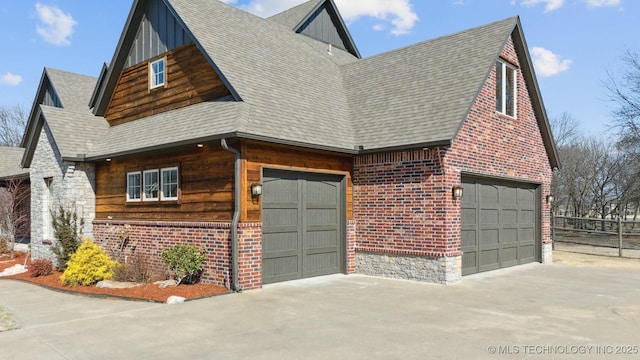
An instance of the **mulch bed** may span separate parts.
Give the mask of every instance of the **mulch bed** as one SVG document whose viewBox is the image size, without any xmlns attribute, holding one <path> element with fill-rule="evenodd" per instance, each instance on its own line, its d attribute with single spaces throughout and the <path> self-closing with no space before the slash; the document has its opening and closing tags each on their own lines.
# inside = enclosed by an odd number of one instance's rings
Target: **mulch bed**
<svg viewBox="0 0 640 360">
<path fill-rule="evenodd" d="M 51 275 L 36 277 L 32 277 L 29 271 L 21 274 L 0 278 L 0 282 L 3 279 L 13 279 L 28 282 L 55 290 L 81 295 L 100 297 L 114 297 L 132 300 L 158 302 L 166 302 L 170 296 L 179 296 L 189 300 L 229 293 L 231 291 L 223 287 L 211 284 L 203 284 L 181 285 L 174 287 L 169 287 L 162 289 L 154 284 L 145 284 L 137 287 L 126 289 L 113 289 L 99 288 L 94 285 L 90 286 L 81 286 L 71 287 L 62 285 L 59 279 L 62 273 L 55 270 Z M 6 256 L 0 255 L 0 272 L 17 264 L 23 265 L 26 254 L 21 252 L 14 252 L 15 256 L 13 260 Z M 27 259 L 27 267 L 30 265 Z"/>
</svg>

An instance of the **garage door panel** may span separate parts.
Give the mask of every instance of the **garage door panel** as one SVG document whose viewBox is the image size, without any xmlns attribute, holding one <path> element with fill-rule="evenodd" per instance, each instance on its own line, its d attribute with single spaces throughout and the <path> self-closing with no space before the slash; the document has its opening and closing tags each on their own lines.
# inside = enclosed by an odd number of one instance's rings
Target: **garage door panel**
<svg viewBox="0 0 640 360">
<path fill-rule="evenodd" d="M 269 233 L 263 234 L 263 252 L 271 253 L 272 252 L 292 250 L 297 251 L 298 249 L 298 233 L 292 233 L 276 232 L 274 233 Z"/>
<path fill-rule="evenodd" d="M 332 247 L 334 252 L 336 248 L 339 244 L 339 240 L 335 230 L 330 230 L 326 231 L 308 231 L 306 235 L 305 247 L 306 249 L 323 248 Z"/>
<path fill-rule="evenodd" d="M 499 229 L 495 228 L 491 229 L 483 229 L 479 232 L 480 236 L 478 240 L 478 244 L 482 247 L 482 246 L 493 245 L 497 245 L 499 242 L 500 236 L 499 232 L 500 233 Z"/>
<path fill-rule="evenodd" d="M 318 276 L 331 274 L 339 272 L 339 260 L 338 256 L 334 251 L 329 252 L 313 254 L 309 254 L 305 257 L 304 266 L 304 277 Z"/>
<path fill-rule="evenodd" d="M 461 249 L 463 253 L 462 266 L 463 275 L 526 263 L 535 261 L 537 255 L 536 250 L 540 240 L 539 219 L 538 186 L 524 184 L 466 178 L 462 180 L 464 192 L 461 211 L 462 215 L 462 230 Z"/>
<path fill-rule="evenodd" d="M 499 268 L 499 250 L 495 249 L 483 250 L 481 248 L 480 255 L 480 261 L 479 265 L 480 271 L 484 271 L 493 270 Z"/>
<path fill-rule="evenodd" d="M 287 209 L 275 208 L 271 206 L 268 211 L 266 211 L 263 217 L 263 222 L 267 223 L 269 227 L 292 226 L 298 226 L 298 209 Z"/>
<path fill-rule="evenodd" d="M 263 274 L 263 278 L 270 280 L 266 283 L 272 282 L 285 281 L 299 278 L 300 269 L 298 267 L 298 256 L 291 256 L 289 257 L 284 257 L 265 259 L 264 258 L 262 266 Z"/>
<path fill-rule="evenodd" d="M 488 225 L 495 225 L 499 224 L 499 210 L 497 209 L 489 209 L 483 208 L 485 209 L 481 209 L 480 216 L 480 223 L 485 226 Z"/>
</svg>

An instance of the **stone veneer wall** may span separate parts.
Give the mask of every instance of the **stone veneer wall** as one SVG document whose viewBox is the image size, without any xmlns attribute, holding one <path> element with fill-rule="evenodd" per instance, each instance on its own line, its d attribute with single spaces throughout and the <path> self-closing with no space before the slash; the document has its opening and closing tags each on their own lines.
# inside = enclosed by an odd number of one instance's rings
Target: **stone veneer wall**
<svg viewBox="0 0 640 360">
<path fill-rule="evenodd" d="M 92 237 L 92 222 L 95 217 L 95 169 L 94 164 L 63 161 L 60 152 L 52 138 L 51 132 L 45 122 L 39 138 L 30 168 L 31 190 L 31 255 L 33 259 L 46 258 L 56 261 L 51 251 L 51 243 L 55 240 L 45 233 L 45 227 L 51 227 L 51 224 L 45 224 L 48 219 L 45 213 L 51 209 L 57 211 L 60 205 L 69 210 L 75 210 L 79 218 L 84 219 L 84 225 L 81 230 L 82 236 Z M 45 182 L 46 178 L 51 178 L 51 204 L 45 204 L 45 199 L 49 190 Z"/>
</svg>

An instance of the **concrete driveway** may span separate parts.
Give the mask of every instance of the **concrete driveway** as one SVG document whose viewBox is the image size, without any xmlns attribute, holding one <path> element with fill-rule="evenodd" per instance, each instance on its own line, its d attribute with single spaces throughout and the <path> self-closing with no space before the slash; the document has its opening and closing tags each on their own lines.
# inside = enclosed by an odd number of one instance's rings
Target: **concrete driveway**
<svg viewBox="0 0 640 360">
<path fill-rule="evenodd" d="M 447 359 L 590 358 L 637 358 L 640 345 L 640 272 L 626 269 L 531 264 L 519 267 L 466 277 L 459 285 L 444 286 L 355 275 L 339 275 L 271 285 L 259 290 L 170 305 L 87 298 L 50 291 L 28 284 L 0 279 L 0 305 L 12 312 L 22 329 L 0 333 L 0 359 L 340 359 L 414 359 L 437 358 Z M 632 353 L 628 355 L 615 355 L 616 352 Z"/>
</svg>

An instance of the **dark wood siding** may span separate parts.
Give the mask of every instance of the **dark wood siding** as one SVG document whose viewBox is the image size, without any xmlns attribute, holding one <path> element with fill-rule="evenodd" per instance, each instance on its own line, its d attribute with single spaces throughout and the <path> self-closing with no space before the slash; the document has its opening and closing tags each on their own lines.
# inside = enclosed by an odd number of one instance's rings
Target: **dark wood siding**
<svg viewBox="0 0 640 360">
<path fill-rule="evenodd" d="M 252 198 L 250 192 L 250 184 L 262 182 L 262 169 L 265 167 L 291 170 L 341 174 L 346 176 L 347 182 L 347 219 L 353 219 L 352 204 L 352 188 L 351 173 L 353 165 L 353 157 L 349 155 L 337 154 L 276 145 L 269 145 L 250 142 L 246 142 L 241 146 L 244 159 L 243 164 L 245 175 L 242 180 L 243 198 L 243 212 L 241 218 L 243 222 L 261 221 L 261 198 Z"/>
<path fill-rule="evenodd" d="M 230 94 L 224 84 L 204 57 L 194 44 L 189 44 L 166 53 L 161 56 L 149 59 L 153 61 L 166 56 L 166 75 L 164 87 L 149 89 L 149 64 L 145 62 L 126 69 L 122 73 L 116 87 L 105 116 L 111 126 L 113 126 L 155 114 L 222 97 Z"/>
<path fill-rule="evenodd" d="M 118 220 L 181 221 L 230 221 L 233 213 L 233 185 L 234 155 L 220 148 L 207 147 L 200 149 L 173 154 L 163 154 L 127 160 L 117 160 L 96 165 L 96 219 L 101 220 L 113 219 Z M 167 202 L 149 202 L 127 203 L 125 194 L 126 188 L 126 173 L 132 171 L 140 171 L 173 166 L 179 166 L 179 201 Z"/>
</svg>

